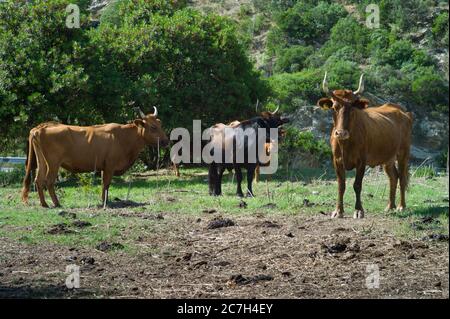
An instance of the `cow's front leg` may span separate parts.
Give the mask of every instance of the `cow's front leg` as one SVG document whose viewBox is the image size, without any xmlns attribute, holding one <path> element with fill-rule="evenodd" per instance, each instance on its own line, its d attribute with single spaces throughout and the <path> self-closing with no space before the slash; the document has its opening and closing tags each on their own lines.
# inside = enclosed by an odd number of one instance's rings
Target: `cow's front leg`
<svg viewBox="0 0 450 319">
<path fill-rule="evenodd" d="M 218 174 L 216 182 L 215 191 L 215 195 L 218 196 L 222 195 L 222 182 L 223 176 L 225 169 L 225 167 L 221 165 L 218 165 Z"/>
<path fill-rule="evenodd" d="M 102 182 L 103 186 L 102 187 L 102 197 L 103 209 L 106 209 L 107 204 L 108 200 L 109 190 L 109 186 L 110 186 L 113 174 L 111 171 L 104 170 L 103 173 L 102 178 Z"/>
<path fill-rule="evenodd" d="M 256 167 L 257 166 L 252 164 L 247 166 L 247 186 L 248 190 L 247 197 L 254 197 L 254 194 L 252 188 L 252 183 L 254 178 Z"/>
<path fill-rule="evenodd" d="M 365 171 L 365 164 L 361 163 L 363 164 L 358 165 L 357 169 L 356 170 L 356 175 L 353 187 L 355 192 L 356 198 L 354 217 L 356 219 L 360 219 L 364 218 L 364 210 L 362 206 L 361 197 L 362 187 L 362 183 Z"/>
<path fill-rule="evenodd" d="M 345 169 L 342 163 L 337 163 L 339 162 L 334 161 L 334 164 L 337 177 L 338 187 L 338 197 L 335 211 L 332 213 L 331 217 L 334 218 L 343 218 L 344 216 L 344 209 L 343 200 L 345 192 L 346 185 L 345 182 Z"/>
<path fill-rule="evenodd" d="M 216 190 L 216 185 L 218 176 L 217 175 L 217 166 L 215 163 L 211 163 L 210 167 L 209 168 L 208 179 L 209 189 L 209 193 L 211 196 L 215 196 Z"/>
<path fill-rule="evenodd" d="M 237 183 L 237 190 L 236 195 L 239 197 L 244 197 L 242 190 L 242 185 L 241 187 L 242 179 L 243 179 L 241 167 L 235 166 L 236 179 Z"/>
</svg>

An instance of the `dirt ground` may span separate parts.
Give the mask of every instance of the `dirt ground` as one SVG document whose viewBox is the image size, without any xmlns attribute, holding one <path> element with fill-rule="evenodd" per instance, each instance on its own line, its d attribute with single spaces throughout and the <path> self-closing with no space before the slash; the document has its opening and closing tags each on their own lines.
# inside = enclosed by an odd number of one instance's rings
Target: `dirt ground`
<svg viewBox="0 0 450 319">
<path fill-rule="evenodd" d="M 227 223 L 212 222 L 218 213 L 207 212 L 200 218 L 168 213 L 159 218 L 171 229 L 170 233 L 159 232 L 135 239 L 138 246 L 145 248 L 152 247 L 152 254 L 146 249 L 132 253 L 117 249 L 108 251 L 115 243 L 109 243 L 97 248 L 81 248 L 50 244 L 31 245 L 4 238 L 0 239 L 0 297 L 7 298 L 27 297 L 64 298 L 449 298 L 449 262 L 448 239 L 438 240 L 402 240 L 394 235 L 395 219 L 376 216 L 361 220 L 346 219 L 333 221 L 327 216 L 278 216 L 252 215 L 236 217 L 222 216 L 233 220 Z M 66 266 L 72 264 L 80 265 L 80 289 L 66 289 Z M 216 228 L 212 226 L 229 226 Z"/>
</svg>

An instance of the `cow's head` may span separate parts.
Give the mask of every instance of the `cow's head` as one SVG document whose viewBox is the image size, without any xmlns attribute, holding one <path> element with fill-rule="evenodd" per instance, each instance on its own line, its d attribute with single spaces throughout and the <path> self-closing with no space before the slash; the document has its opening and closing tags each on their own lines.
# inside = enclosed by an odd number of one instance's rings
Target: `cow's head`
<svg viewBox="0 0 450 319">
<path fill-rule="evenodd" d="M 289 123 L 289 119 L 278 114 L 279 108 L 279 106 L 275 111 L 271 112 L 269 111 L 265 111 L 261 113 L 261 117 L 264 122 L 266 123 L 267 127 L 272 128 L 277 128 L 283 125 L 284 124 Z"/>
<path fill-rule="evenodd" d="M 369 104 L 368 100 L 360 98 L 361 95 L 364 91 L 364 73 L 360 79 L 358 91 L 346 90 L 340 90 L 330 91 L 328 87 L 327 77 L 327 73 L 325 73 L 325 77 L 323 83 L 323 89 L 327 96 L 326 98 L 323 98 L 318 101 L 318 106 L 325 110 L 331 109 L 334 111 L 333 116 L 334 124 L 333 133 L 332 131 L 333 137 L 339 140 L 346 140 L 350 138 L 350 132 L 355 114 L 359 110 L 367 108 Z"/>
<path fill-rule="evenodd" d="M 164 147 L 169 145 L 169 140 L 162 128 L 161 121 L 157 118 L 158 112 L 157 108 L 154 106 L 154 114 L 146 114 L 141 111 L 143 110 L 137 109 L 138 113 L 139 111 L 140 118 L 135 120 L 133 122 L 137 127 L 141 129 L 142 135 L 147 144 L 152 145 L 158 145 Z"/>
</svg>

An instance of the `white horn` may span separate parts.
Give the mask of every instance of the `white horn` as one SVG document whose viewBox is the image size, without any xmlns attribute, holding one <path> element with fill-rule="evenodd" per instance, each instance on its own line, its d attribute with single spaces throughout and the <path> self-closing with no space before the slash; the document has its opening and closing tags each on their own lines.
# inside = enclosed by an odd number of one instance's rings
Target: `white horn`
<svg viewBox="0 0 450 319">
<path fill-rule="evenodd" d="M 156 107 L 154 105 L 153 109 L 154 107 L 154 111 L 153 116 L 156 117 L 158 116 L 158 111 Z"/>
<path fill-rule="evenodd" d="M 325 74 L 323 82 L 323 89 L 324 93 L 326 93 L 328 95 L 330 93 L 328 85 L 327 76 L 327 72 L 325 72 Z"/>
<path fill-rule="evenodd" d="M 278 106 L 276 110 L 273 112 L 270 113 L 273 115 L 274 115 L 278 112 L 280 107 Z"/>
<path fill-rule="evenodd" d="M 364 90 L 364 74 L 362 74 L 360 78 L 358 90 L 354 92 L 354 95 L 359 95 L 363 94 Z"/>
<path fill-rule="evenodd" d="M 259 99 L 257 99 L 256 108 L 256 114 L 258 112 L 259 104 Z"/>
<path fill-rule="evenodd" d="M 143 118 L 145 118 L 145 114 L 144 113 L 140 108 L 141 107 L 136 107 L 134 108 L 136 112 L 138 112 L 140 117 Z"/>
</svg>

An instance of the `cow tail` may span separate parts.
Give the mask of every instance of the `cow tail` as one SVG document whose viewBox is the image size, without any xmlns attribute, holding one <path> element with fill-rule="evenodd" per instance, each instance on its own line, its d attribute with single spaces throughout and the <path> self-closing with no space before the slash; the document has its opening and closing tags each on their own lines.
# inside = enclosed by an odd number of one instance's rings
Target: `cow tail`
<svg viewBox="0 0 450 319">
<path fill-rule="evenodd" d="M 25 176 L 23 181 L 22 196 L 22 201 L 25 203 L 29 202 L 28 201 L 28 196 L 30 188 L 31 181 L 32 179 L 32 174 L 34 177 L 37 166 L 36 154 L 34 148 L 32 141 L 32 134 L 30 134 L 29 139 L 27 145 L 27 157 L 25 165 L 26 166 L 25 171 Z"/>
</svg>

